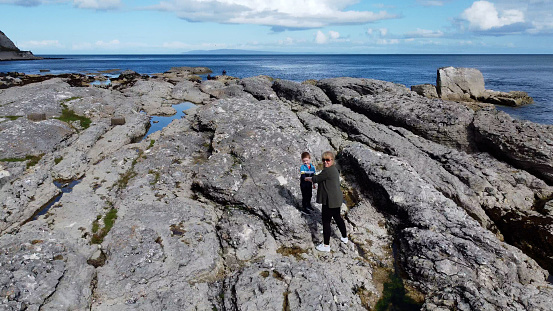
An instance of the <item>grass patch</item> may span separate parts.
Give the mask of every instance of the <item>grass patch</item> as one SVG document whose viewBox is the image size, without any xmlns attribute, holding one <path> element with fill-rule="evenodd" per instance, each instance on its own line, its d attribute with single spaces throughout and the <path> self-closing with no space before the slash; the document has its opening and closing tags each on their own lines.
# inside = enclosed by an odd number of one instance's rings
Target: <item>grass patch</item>
<svg viewBox="0 0 553 311">
<path fill-rule="evenodd" d="M 151 182 L 150 180 L 150 185 L 154 185 L 159 181 L 160 177 L 160 173 L 157 171 L 149 170 L 149 172 L 147 173 L 154 175 L 154 178 Z"/>
<path fill-rule="evenodd" d="M 64 99 L 60 102 L 63 104 L 71 101 L 74 100 L 82 98 L 83 97 L 74 96 L 76 97 L 72 97 L 65 99 Z"/>
<path fill-rule="evenodd" d="M 86 117 L 77 115 L 73 110 L 69 109 L 66 105 L 62 103 L 62 113 L 60 117 L 56 117 L 55 119 L 57 119 L 61 121 L 69 123 L 77 121 L 80 121 L 80 124 L 83 129 L 87 129 L 90 125 L 92 123 L 91 119 Z"/>
<path fill-rule="evenodd" d="M 117 209 L 111 208 L 108 212 L 103 218 L 104 227 L 100 229 L 99 226 L 99 221 L 102 216 L 99 215 L 93 223 L 92 232 L 97 231 L 93 235 L 91 239 L 91 244 L 101 244 L 109 232 L 112 228 L 117 218 Z"/>
<path fill-rule="evenodd" d="M 97 233 L 100 227 L 99 221 L 102 217 L 102 215 L 98 215 L 96 220 L 93 221 L 92 226 L 92 231 L 93 233 Z"/>
<path fill-rule="evenodd" d="M 155 143 L 155 140 L 151 139 L 153 140 L 150 140 L 149 147 L 148 145 L 147 150 L 153 147 Z"/>
<path fill-rule="evenodd" d="M 14 121 L 22 117 L 23 116 L 2 116 L 2 118 L 4 118 L 8 119 L 12 121 Z"/>
<path fill-rule="evenodd" d="M 417 311 L 421 309 L 421 304 L 416 303 L 411 297 L 407 296 L 405 288 L 403 283 L 400 277 L 395 273 L 390 273 L 388 282 L 384 283 L 384 288 L 381 299 L 376 303 L 374 310 L 377 311 L 400 311 L 398 310 L 407 311 Z"/>
<path fill-rule="evenodd" d="M 55 164 L 59 164 L 63 159 L 63 157 L 59 156 L 61 157 L 56 157 L 54 160 Z"/>
<path fill-rule="evenodd" d="M 132 168 L 125 172 L 117 182 L 119 189 L 123 189 L 126 188 L 130 180 L 138 175 L 136 172 L 134 172 L 133 168 Z"/>
<path fill-rule="evenodd" d="M 27 168 L 29 168 L 35 165 L 41 160 L 44 155 L 45 154 L 42 154 L 34 156 L 32 155 L 28 155 L 24 157 L 26 158 L 4 158 L 0 159 L 0 162 L 21 162 L 28 161 L 26 165 Z"/>
</svg>

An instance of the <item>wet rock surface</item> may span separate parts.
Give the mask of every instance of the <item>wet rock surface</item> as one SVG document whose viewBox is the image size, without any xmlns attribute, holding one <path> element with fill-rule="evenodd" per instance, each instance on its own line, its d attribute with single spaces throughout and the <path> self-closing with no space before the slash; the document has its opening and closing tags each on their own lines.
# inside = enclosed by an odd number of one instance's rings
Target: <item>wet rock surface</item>
<svg viewBox="0 0 553 311">
<path fill-rule="evenodd" d="M 230 77 L 199 82 L 196 75 L 209 73 L 209 69 L 186 67 L 150 76 L 127 71 L 105 89 L 70 82 L 71 77 L 53 77 L 36 83 L 12 84 L 0 93 L 0 310 L 58 310 L 62 309 L 135 310 L 372 310 L 381 298 L 391 273 L 401 276 L 407 293 L 421 310 L 550 310 L 553 303 L 553 286 L 546 280 L 553 268 L 553 183 L 551 127 L 514 120 L 505 114 L 488 108 L 475 111 L 458 102 L 424 98 L 401 85 L 369 79 L 338 78 L 302 83 L 272 79 L 263 76 L 240 79 Z M 320 205 L 308 214 L 302 212 L 298 173 L 301 152 L 309 151 L 318 165 L 322 151 L 335 150 L 347 206 L 343 210 L 350 243 L 340 243 L 338 229 L 332 226 L 331 253 L 319 253 L 314 247 L 322 241 Z M 199 105 L 162 130 L 143 139 L 151 115 L 170 114 L 173 104 L 188 100 Z M 32 217 L 60 192 L 53 182 L 79 180 L 70 192 L 64 193 L 44 216 Z M 31 121 L 25 117 L 30 113 L 43 113 L 47 120 Z M 124 125 L 112 125 L 112 118 L 125 118 Z M 61 118 L 69 110 L 81 119 Z"/>
</svg>

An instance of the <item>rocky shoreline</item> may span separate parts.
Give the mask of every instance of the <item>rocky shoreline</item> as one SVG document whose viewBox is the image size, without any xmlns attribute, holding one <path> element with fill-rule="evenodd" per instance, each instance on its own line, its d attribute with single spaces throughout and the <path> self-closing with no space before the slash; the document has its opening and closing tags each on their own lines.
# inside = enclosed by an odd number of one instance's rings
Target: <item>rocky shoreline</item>
<svg viewBox="0 0 553 311">
<path fill-rule="evenodd" d="M 198 77 L 211 72 L 206 67 L 181 67 L 150 76 L 128 71 L 99 88 L 92 83 L 102 76 L 73 75 L 32 77 L 22 74 L 3 74 L 0 102 L 0 310 L 76 310 L 373 310 L 385 300 L 387 284 L 398 274 L 413 308 L 424 310 L 550 310 L 553 303 L 553 285 L 546 280 L 553 268 L 553 127 L 516 120 L 489 105 L 476 108 L 466 102 L 424 97 L 404 86 L 384 81 L 355 78 L 337 78 L 299 83 L 262 76 L 239 79 L 223 75 L 205 81 Z M 321 254 L 313 248 L 321 241 L 320 205 L 312 214 L 302 213 L 298 177 L 299 155 L 307 149 L 319 163 L 323 150 L 337 151 L 346 203 L 344 213 L 351 243 L 344 245 L 333 234 L 330 254 Z M 186 116 L 144 139 L 151 115 L 169 115 L 175 112 L 171 105 L 187 101 L 198 106 L 186 111 Z"/>
</svg>

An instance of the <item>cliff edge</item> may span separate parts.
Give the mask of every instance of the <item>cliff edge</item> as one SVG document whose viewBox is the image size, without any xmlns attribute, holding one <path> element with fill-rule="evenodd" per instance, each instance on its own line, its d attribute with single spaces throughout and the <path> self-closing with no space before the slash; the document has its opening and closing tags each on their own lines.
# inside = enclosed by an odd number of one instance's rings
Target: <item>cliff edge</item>
<svg viewBox="0 0 553 311">
<path fill-rule="evenodd" d="M 40 57 L 34 56 L 31 51 L 22 51 L 0 30 L 0 61 L 11 60 L 30 60 L 43 59 Z"/>
</svg>

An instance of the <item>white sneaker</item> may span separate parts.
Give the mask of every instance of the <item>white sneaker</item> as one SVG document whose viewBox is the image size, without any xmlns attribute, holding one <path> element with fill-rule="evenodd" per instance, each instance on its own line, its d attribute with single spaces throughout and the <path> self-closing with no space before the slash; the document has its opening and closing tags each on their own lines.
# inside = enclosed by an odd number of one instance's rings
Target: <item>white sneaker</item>
<svg viewBox="0 0 553 311">
<path fill-rule="evenodd" d="M 330 247 L 329 245 L 325 245 L 321 243 L 322 244 L 320 244 L 315 248 L 319 251 L 324 252 L 330 252 Z"/>
<path fill-rule="evenodd" d="M 340 241 L 344 243 L 347 244 L 349 240 L 348 241 L 348 237 L 341 237 L 340 239 L 342 240 Z"/>
</svg>

